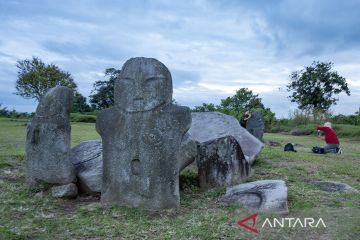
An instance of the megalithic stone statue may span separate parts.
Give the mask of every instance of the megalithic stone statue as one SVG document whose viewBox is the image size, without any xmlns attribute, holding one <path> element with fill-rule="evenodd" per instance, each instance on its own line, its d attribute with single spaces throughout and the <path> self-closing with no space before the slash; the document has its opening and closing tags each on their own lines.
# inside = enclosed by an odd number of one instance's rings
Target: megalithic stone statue
<svg viewBox="0 0 360 240">
<path fill-rule="evenodd" d="M 102 111 L 98 114 L 96 128 L 102 138 L 103 146 L 103 180 L 101 196 L 102 204 L 121 205 L 151 209 L 173 208 L 178 207 L 180 202 L 179 191 L 179 172 L 184 164 L 180 159 L 179 154 L 182 138 L 190 127 L 191 123 L 190 108 L 172 105 L 172 80 L 171 75 L 167 67 L 156 59 L 148 58 L 131 58 L 123 66 L 119 77 L 115 82 L 115 87 L 114 91 L 115 103 L 114 107 Z"/>
<path fill-rule="evenodd" d="M 41 99 L 34 116 L 27 130 L 26 147 L 26 178 L 27 182 L 30 186 L 34 186 L 39 182 L 43 182 L 57 184 L 67 184 L 76 180 L 75 171 L 74 167 L 70 159 L 70 139 L 71 135 L 70 116 L 73 95 L 73 91 L 66 87 L 58 86 L 48 90 L 46 94 Z"/>
</svg>

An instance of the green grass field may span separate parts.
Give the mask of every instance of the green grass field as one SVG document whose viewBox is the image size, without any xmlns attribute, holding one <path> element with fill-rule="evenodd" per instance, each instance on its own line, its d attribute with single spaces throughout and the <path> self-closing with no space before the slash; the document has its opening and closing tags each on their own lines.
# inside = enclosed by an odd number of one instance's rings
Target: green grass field
<svg viewBox="0 0 360 240">
<path fill-rule="evenodd" d="M 60 200 L 52 198 L 48 187 L 29 190 L 25 184 L 24 161 L 24 150 L 26 131 L 23 120 L 13 120 L 0 118 L 0 239 L 358 239 L 360 232 L 360 193 L 354 194 L 326 193 L 311 183 L 316 180 L 331 180 L 344 182 L 360 190 L 360 151 L 358 138 L 341 138 L 344 155 L 317 155 L 310 153 L 311 146 L 323 144 L 322 140 L 314 136 L 305 136 L 297 137 L 281 134 L 265 134 L 265 139 L 279 142 L 283 144 L 289 142 L 301 144 L 306 147 L 297 147 L 298 153 L 284 152 L 282 148 L 266 146 L 253 167 L 253 175 L 245 181 L 265 179 L 283 179 L 287 182 L 290 214 L 283 217 L 303 217 L 322 218 L 326 224 L 327 228 L 262 228 L 258 223 L 256 226 L 260 233 L 254 234 L 237 225 L 237 221 L 256 212 L 238 207 L 224 207 L 217 203 L 217 199 L 225 192 L 225 188 L 217 188 L 204 192 L 196 186 L 194 167 L 186 169 L 181 177 L 187 184 L 181 195 L 181 208 L 172 210 L 150 211 L 122 207 L 100 208 L 98 196 L 80 196 L 75 200 Z M 99 138 L 94 123 L 73 123 L 72 128 L 72 146 L 84 140 Z M 268 217 L 275 215 L 259 213 L 257 221 L 261 223 Z"/>
</svg>

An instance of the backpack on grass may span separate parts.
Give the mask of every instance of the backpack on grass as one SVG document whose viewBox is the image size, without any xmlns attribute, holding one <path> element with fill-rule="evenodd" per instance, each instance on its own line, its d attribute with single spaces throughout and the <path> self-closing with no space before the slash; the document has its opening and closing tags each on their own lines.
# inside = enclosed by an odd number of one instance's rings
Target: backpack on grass
<svg viewBox="0 0 360 240">
<path fill-rule="evenodd" d="M 315 147 L 312 148 L 312 152 L 316 154 L 325 154 L 325 152 L 324 148 L 315 146 Z"/>
<path fill-rule="evenodd" d="M 284 147 L 284 151 L 288 151 L 297 152 L 294 148 L 294 145 L 291 143 L 287 143 Z"/>
</svg>

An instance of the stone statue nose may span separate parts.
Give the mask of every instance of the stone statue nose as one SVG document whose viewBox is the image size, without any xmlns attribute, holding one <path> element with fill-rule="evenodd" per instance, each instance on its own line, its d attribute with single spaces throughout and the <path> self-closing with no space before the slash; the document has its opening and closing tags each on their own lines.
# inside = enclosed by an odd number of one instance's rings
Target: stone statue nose
<svg viewBox="0 0 360 240">
<path fill-rule="evenodd" d="M 144 81 L 140 78 L 139 80 L 135 81 L 134 97 L 135 98 L 142 98 L 145 86 Z"/>
<path fill-rule="evenodd" d="M 137 87 L 134 92 L 134 99 L 142 99 L 143 97 L 143 92 L 142 88 L 139 88 Z"/>
</svg>

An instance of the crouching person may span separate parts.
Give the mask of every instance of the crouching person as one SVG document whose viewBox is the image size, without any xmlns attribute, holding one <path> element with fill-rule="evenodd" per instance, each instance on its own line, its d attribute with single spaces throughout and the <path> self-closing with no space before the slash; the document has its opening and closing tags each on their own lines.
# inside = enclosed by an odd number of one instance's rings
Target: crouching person
<svg viewBox="0 0 360 240">
<path fill-rule="evenodd" d="M 323 149 L 324 149 L 324 153 L 336 153 L 341 154 L 342 152 L 340 147 L 340 143 L 337 136 L 335 131 L 332 128 L 332 126 L 330 122 L 326 122 L 323 126 L 319 126 L 317 127 L 318 131 L 322 131 L 324 134 L 324 139 L 326 143 L 326 144 Z"/>
</svg>

